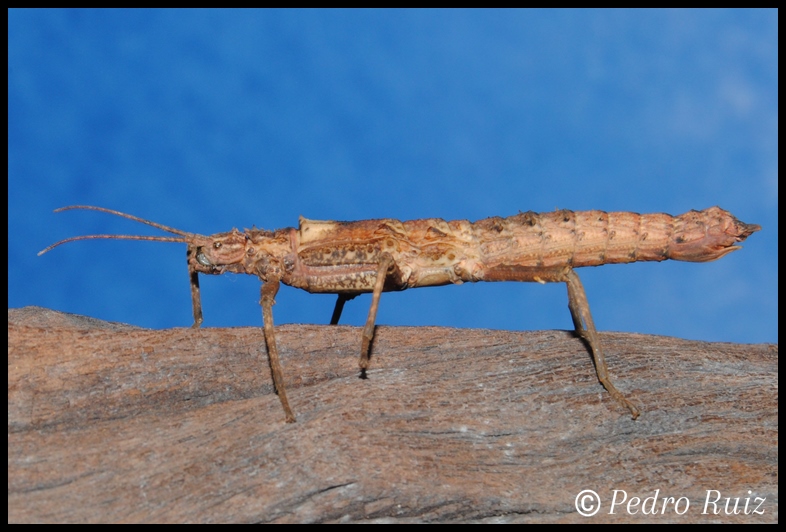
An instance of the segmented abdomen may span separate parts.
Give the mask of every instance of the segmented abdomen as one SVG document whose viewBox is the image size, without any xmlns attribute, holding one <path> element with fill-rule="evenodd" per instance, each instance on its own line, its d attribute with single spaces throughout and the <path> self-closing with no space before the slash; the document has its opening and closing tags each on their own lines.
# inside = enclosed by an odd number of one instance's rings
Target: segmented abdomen
<svg viewBox="0 0 786 532">
<path fill-rule="evenodd" d="M 756 225 L 741 222 L 728 212 L 717 206 L 701 211 L 691 211 L 679 216 L 664 214 L 640 214 L 629 212 L 582 211 L 576 212 L 566 210 L 544 213 L 528 212 L 506 218 L 490 218 L 476 222 L 473 227 L 483 261 L 488 266 L 496 263 L 541 268 L 564 266 L 576 267 L 639 261 L 660 261 L 668 259 L 698 262 L 715 260 L 737 249 L 733 245 L 761 228 Z"/>
</svg>

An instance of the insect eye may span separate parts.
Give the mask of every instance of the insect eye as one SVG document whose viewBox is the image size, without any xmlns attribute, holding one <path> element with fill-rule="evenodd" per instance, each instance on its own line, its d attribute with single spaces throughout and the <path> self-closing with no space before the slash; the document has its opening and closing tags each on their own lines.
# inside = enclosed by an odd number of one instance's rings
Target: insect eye
<svg viewBox="0 0 786 532">
<path fill-rule="evenodd" d="M 212 266 L 212 264 L 203 253 L 201 247 L 197 252 L 196 257 L 197 261 L 204 266 Z"/>
</svg>

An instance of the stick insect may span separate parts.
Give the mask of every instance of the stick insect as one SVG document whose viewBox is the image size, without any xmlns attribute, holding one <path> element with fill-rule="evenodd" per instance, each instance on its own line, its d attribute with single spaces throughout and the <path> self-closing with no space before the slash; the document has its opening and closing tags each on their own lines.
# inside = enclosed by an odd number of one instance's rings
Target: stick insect
<svg viewBox="0 0 786 532">
<path fill-rule="evenodd" d="M 597 378 L 613 399 L 637 418 L 640 410 L 613 385 L 583 286 L 574 268 L 640 261 L 678 260 L 696 262 L 713 261 L 741 248 L 734 245 L 762 228 L 758 225 L 743 223 L 719 206 L 678 215 L 564 210 L 545 213 L 524 212 L 507 218 L 493 217 L 474 222 L 425 219 L 402 222 L 391 218 L 351 222 L 317 221 L 300 217 L 299 227 L 268 231 L 259 229 L 237 230 L 208 236 L 186 232 L 114 210 L 92 206 L 67 206 L 56 210 L 86 209 L 107 213 L 152 226 L 177 236 L 97 235 L 78 236 L 62 240 L 41 251 L 39 255 L 68 242 L 91 239 L 123 239 L 186 243 L 195 329 L 203 323 L 198 274 L 218 275 L 229 272 L 256 275 L 261 281 L 261 300 L 264 333 L 274 384 L 288 422 L 296 421 L 287 397 L 274 331 L 272 306 L 281 283 L 315 293 L 332 293 L 338 296 L 330 324 L 338 324 L 345 303 L 362 293 L 372 293 L 370 310 L 362 332 L 359 363 L 362 377 L 369 367 L 369 355 L 381 293 L 411 288 L 483 281 L 564 282 L 567 286 L 568 304 L 577 335 L 584 340 L 594 362 Z"/>
</svg>

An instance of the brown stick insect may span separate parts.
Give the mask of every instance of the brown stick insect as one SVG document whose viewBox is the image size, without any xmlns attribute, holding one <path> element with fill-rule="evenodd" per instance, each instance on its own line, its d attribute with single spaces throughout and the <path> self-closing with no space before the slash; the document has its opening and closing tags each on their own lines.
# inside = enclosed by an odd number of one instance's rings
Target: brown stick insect
<svg viewBox="0 0 786 532">
<path fill-rule="evenodd" d="M 678 215 L 564 210 L 545 213 L 524 212 L 507 218 L 493 217 L 474 222 L 425 219 L 401 222 L 392 218 L 351 222 L 317 221 L 300 218 L 299 227 L 269 231 L 258 229 L 238 230 L 207 236 L 190 233 L 113 210 L 91 206 L 67 206 L 56 210 L 86 209 L 104 212 L 152 226 L 178 236 L 92 235 L 73 237 L 58 242 L 41 251 L 40 255 L 62 244 L 85 239 L 121 239 L 186 243 L 195 329 L 203 323 L 198 274 L 244 273 L 258 276 L 262 282 L 261 299 L 264 332 L 274 383 L 288 423 L 296 420 L 288 402 L 274 333 L 272 306 L 281 282 L 313 293 L 337 293 L 338 297 L 330 324 L 337 324 L 345 303 L 361 293 L 372 293 L 371 307 L 362 334 L 359 363 L 362 376 L 369 367 L 369 354 L 381 292 L 482 281 L 565 282 L 568 290 L 568 304 L 577 335 L 583 338 L 593 359 L 599 381 L 618 403 L 628 409 L 635 420 L 640 412 L 612 383 L 584 289 L 574 268 L 615 263 L 673 260 L 704 262 L 715 260 L 740 248 L 734 245 L 762 228 L 758 225 L 743 223 L 719 206 Z"/>
</svg>

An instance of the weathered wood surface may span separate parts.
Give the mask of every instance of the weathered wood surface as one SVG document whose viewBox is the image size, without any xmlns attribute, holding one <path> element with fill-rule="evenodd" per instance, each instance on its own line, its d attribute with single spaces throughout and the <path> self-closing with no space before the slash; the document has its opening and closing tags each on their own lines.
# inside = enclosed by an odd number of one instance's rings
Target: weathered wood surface
<svg viewBox="0 0 786 532">
<path fill-rule="evenodd" d="M 584 344 L 567 331 L 514 332 L 423 327 L 378 327 L 368 380 L 358 379 L 359 327 L 287 325 L 277 327 L 278 341 L 296 424 L 285 424 L 266 361 L 262 331 L 254 328 L 149 330 L 31 307 L 8 311 L 8 522 L 307 522 L 311 521 L 668 522 L 778 522 L 778 441 L 777 346 L 697 342 L 633 334 L 601 333 L 614 382 L 644 410 L 637 422 L 600 387 Z M 686 498 L 690 507 L 679 516 L 671 505 L 663 515 L 628 514 L 623 504 L 608 514 L 613 490 L 626 490 L 629 498 L 657 496 L 659 513 L 664 497 Z M 601 495 L 601 512 L 587 519 L 573 506 L 578 492 L 589 488 Z M 720 492 L 719 514 L 702 514 L 708 489 Z M 739 513 L 749 497 L 748 514 L 725 515 L 725 497 L 740 497 Z M 754 514 L 756 496 L 766 500 Z"/>
</svg>

